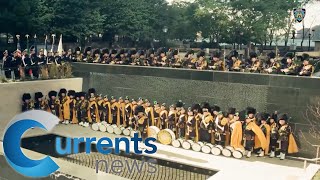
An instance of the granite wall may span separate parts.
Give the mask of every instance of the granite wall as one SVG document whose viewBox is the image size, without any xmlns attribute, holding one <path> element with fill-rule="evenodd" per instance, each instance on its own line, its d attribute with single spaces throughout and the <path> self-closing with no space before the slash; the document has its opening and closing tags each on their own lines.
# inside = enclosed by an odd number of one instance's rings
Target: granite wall
<svg viewBox="0 0 320 180">
<path fill-rule="evenodd" d="M 320 83 L 320 78 L 300 77 L 278 75 L 256 74 L 229 72 L 200 71 L 196 70 L 132 66 L 126 66 L 95 64 L 90 64 L 76 63 L 74 66 L 74 75 L 83 78 L 83 89 L 87 89 L 93 87 L 100 93 L 115 97 L 126 96 L 133 98 L 143 97 L 153 101 L 163 102 L 170 104 L 175 102 L 180 99 L 188 106 L 195 102 L 202 102 L 206 101 L 212 104 L 216 104 L 225 109 L 229 107 L 234 107 L 238 109 L 244 109 L 248 106 L 252 106 L 256 108 L 258 112 L 272 112 L 276 110 L 287 113 L 292 117 L 291 122 L 295 131 L 296 137 L 303 148 L 301 150 L 302 155 L 310 157 L 315 155 L 314 149 L 309 144 L 319 144 L 319 139 L 315 138 L 309 131 L 311 126 L 304 116 L 308 105 L 319 95 Z"/>
</svg>

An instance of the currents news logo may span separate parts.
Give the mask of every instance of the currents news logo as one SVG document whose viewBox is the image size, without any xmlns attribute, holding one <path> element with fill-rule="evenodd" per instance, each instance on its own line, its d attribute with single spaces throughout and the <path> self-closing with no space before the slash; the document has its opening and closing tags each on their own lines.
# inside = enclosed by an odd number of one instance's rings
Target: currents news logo
<svg viewBox="0 0 320 180">
<path fill-rule="evenodd" d="M 6 129 L 3 140 L 3 145 L 5 157 L 10 166 L 19 173 L 25 176 L 36 178 L 45 177 L 58 170 L 59 166 L 48 156 L 40 160 L 33 160 L 25 156 L 21 150 L 20 141 L 23 134 L 28 130 L 32 128 L 40 128 L 47 131 L 52 131 L 55 126 L 59 123 L 59 118 L 48 112 L 36 110 L 32 110 L 18 115 L 13 118 Z M 144 143 L 147 148 L 143 150 L 139 149 L 139 143 L 143 138 L 139 138 L 137 133 L 131 138 L 115 138 L 114 142 L 109 138 L 105 137 L 98 139 L 94 137 L 66 138 L 66 145 L 62 148 L 62 141 L 60 137 L 55 138 L 55 149 L 58 154 L 62 155 L 79 153 L 79 143 L 85 143 L 85 153 L 87 154 L 91 153 L 90 144 L 96 142 L 96 146 L 99 153 L 106 155 L 112 153 L 113 148 L 115 154 L 120 154 L 120 143 L 125 143 L 125 153 L 130 154 L 130 142 L 133 142 L 134 146 L 134 153 L 139 155 L 143 153 L 152 154 L 157 151 L 157 146 L 151 143 L 157 140 L 154 138 L 145 138 Z M 156 170 L 155 166 L 151 166 L 156 162 L 150 161 L 146 163 L 154 170 L 148 172 L 153 174 Z M 119 160 L 111 163 L 111 170 L 115 168 L 119 168 Z M 96 160 L 97 169 L 100 163 L 108 163 L 103 160 Z M 129 166 L 120 165 L 120 167 L 127 169 L 131 171 Z M 136 167 L 136 162 L 131 165 Z"/>
</svg>

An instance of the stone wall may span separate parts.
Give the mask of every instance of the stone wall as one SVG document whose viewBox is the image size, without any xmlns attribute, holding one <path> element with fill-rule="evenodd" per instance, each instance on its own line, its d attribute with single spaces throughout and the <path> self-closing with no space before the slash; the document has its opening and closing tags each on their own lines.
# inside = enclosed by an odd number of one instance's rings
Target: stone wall
<svg viewBox="0 0 320 180">
<path fill-rule="evenodd" d="M 244 109 L 248 106 L 252 106 L 256 108 L 258 112 L 272 112 L 276 110 L 283 113 L 288 113 L 291 117 L 291 121 L 296 137 L 301 145 L 301 153 L 305 156 L 315 156 L 315 148 L 311 147 L 309 143 L 318 144 L 319 139 L 314 139 L 309 132 L 310 124 L 305 120 L 304 116 L 307 107 L 317 95 L 319 97 L 320 82 L 320 78 L 300 77 L 278 75 L 256 74 L 229 72 L 199 71 L 195 70 L 165 68 L 130 66 L 126 66 L 77 63 L 73 65 L 74 75 L 83 78 L 83 89 L 87 89 L 92 87 L 96 88 L 97 92 L 106 95 L 118 97 L 123 97 L 136 98 L 141 97 L 146 98 L 152 101 L 156 100 L 161 103 L 166 102 L 168 105 L 180 99 L 188 106 L 195 102 L 202 102 L 207 101 L 211 104 L 216 104 L 225 110 L 229 107 L 234 107 L 238 109 Z"/>
</svg>

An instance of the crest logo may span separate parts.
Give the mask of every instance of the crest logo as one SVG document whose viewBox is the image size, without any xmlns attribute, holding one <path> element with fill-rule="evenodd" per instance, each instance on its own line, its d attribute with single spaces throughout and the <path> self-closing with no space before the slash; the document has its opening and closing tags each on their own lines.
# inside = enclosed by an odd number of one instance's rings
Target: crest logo
<svg viewBox="0 0 320 180">
<path fill-rule="evenodd" d="M 304 18 L 306 13 L 306 9 L 302 8 L 298 8 L 300 9 L 294 9 L 293 12 L 295 20 L 300 23 L 301 22 L 302 22 Z"/>
</svg>

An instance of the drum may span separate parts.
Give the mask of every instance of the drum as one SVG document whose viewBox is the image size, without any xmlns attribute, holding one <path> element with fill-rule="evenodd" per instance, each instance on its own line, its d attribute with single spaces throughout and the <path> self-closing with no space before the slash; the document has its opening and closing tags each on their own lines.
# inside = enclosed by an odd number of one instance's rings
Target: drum
<svg viewBox="0 0 320 180">
<path fill-rule="evenodd" d="M 130 137 L 134 137 L 134 134 L 137 133 L 139 134 L 139 131 L 131 130 L 130 135 Z"/>
<path fill-rule="evenodd" d="M 121 135 L 123 131 L 125 128 L 121 126 L 122 127 L 118 127 L 114 128 L 114 133 L 117 135 Z"/>
<path fill-rule="evenodd" d="M 220 155 L 223 149 L 224 148 L 220 145 L 218 145 L 214 146 L 211 150 L 211 152 L 212 154 L 217 156 Z"/>
<path fill-rule="evenodd" d="M 222 151 L 223 156 L 227 157 L 231 157 L 232 155 L 233 150 L 234 152 L 234 148 L 230 146 L 226 146 Z"/>
<path fill-rule="evenodd" d="M 197 152 L 200 152 L 202 147 L 203 145 L 204 147 L 204 143 L 202 142 L 196 142 L 198 143 L 194 143 L 191 147 L 193 148 L 191 149 Z"/>
<path fill-rule="evenodd" d="M 173 131 L 169 129 L 164 129 L 162 130 L 158 133 L 158 134 L 157 138 L 160 143 L 166 145 L 167 145 L 171 144 L 174 139 L 175 141 L 175 135 Z"/>
<path fill-rule="evenodd" d="M 101 123 L 99 126 L 99 130 L 102 132 L 106 132 L 107 130 L 107 126 L 111 126 L 109 124 L 105 124 Z"/>
<path fill-rule="evenodd" d="M 232 152 L 232 156 L 237 159 L 241 159 L 242 158 L 244 154 L 244 150 L 242 149 L 236 148 L 238 149 L 236 149 Z"/>
<path fill-rule="evenodd" d="M 184 140 L 180 138 L 181 139 L 174 140 L 172 141 L 172 145 L 177 148 L 182 146 L 182 145 L 184 141 Z"/>
<path fill-rule="evenodd" d="M 131 130 L 130 126 L 129 128 L 124 129 L 122 133 L 126 136 L 130 136 Z"/>
<path fill-rule="evenodd" d="M 148 126 L 147 133 L 148 137 L 151 137 L 157 139 L 157 136 L 160 131 L 160 129 L 158 127 L 154 126 L 150 126 L 149 128 Z"/>
<path fill-rule="evenodd" d="M 99 129 L 99 125 L 97 123 L 93 123 L 92 126 L 91 126 L 94 131 L 98 131 Z"/>
<path fill-rule="evenodd" d="M 191 140 L 186 140 L 188 141 L 184 141 L 182 144 L 183 149 L 187 149 L 187 150 L 191 148 L 191 146 L 195 143 Z"/>
<path fill-rule="evenodd" d="M 107 127 L 107 132 L 111 134 L 115 133 L 114 132 L 114 125 L 110 125 L 108 126 Z M 115 126 L 116 126 L 116 125 L 115 124 Z"/>
<path fill-rule="evenodd" d="M 209 144 L 211 143 L 206 143 L 205 145 L 201 147 L 201 151 L 204 153 L 209 154 L 214 146 L 215 145 Z"/>
</svg>

